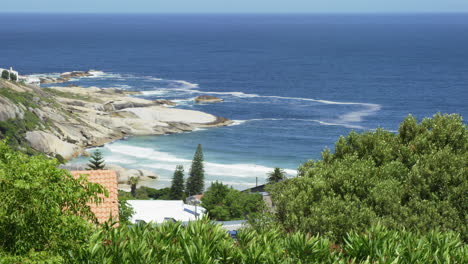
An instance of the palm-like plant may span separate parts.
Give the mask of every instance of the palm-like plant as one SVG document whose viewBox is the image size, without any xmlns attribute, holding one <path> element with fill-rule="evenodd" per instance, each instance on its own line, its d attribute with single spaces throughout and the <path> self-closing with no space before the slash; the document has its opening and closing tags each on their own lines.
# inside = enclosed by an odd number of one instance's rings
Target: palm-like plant
<svg viewBox="0 0 468 264">
<path fill-rule="evenodd" d="M 140 178 L 138 177 L 130 177 L 128 181 L 129 186 L 130 184 L 131 189 L 131 193 L 133 197 L 136 197 L 136 192 L 137 186 L 140 180 Z"/>
<path fill-rule="evenodd" d="M 272 183 L 276 183 L 286 179 L 286 174 L 283 169 L 279 168 L 275 168 L 274 171 L 267 174 L 268 176 L 267 180 L 270 184 Z"/>
</svg>

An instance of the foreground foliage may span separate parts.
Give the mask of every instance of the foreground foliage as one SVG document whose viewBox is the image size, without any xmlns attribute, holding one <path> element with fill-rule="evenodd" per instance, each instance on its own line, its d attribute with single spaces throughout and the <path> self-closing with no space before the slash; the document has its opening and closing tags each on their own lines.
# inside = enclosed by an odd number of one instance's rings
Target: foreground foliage
<svg viewBox="0 0 468 264">
<path fill-rule="evenodd" d="M 48 252 L 30 252 L 21 256 L 13 256 L 0 252 L 0 264 L 7 263 L 62 263 L 117 264 L 121 263 L 140 264 L 150 263 L 201 264 L 261 264 L 333 263 L 400 263 L 404 264 L 429 263 L 468 263 L 468 249 L 459 236 L 452 232 L 433 231 L 422 235 L 416 232 L 400 231 L 392 231 L 378 225 L 362 233 L 352 232 L 347 235 L 343 244 L 336 245 L 323 236 L 312 236 L 301 233 L 285 233 L 276 229 L 257 231 L 248 228 L 240 231 L 237 240 L 232 239 L 221 226 L 212 224 L 206 219 L 184 225 L 177 223 L 166 223 L 162 225 L 149 225 L 121 226 L 117 228 L 104 227 L 90 237 L 88 242 L 83 244 L 80 252 L 72 257 L 65 255 L 53 255 Z"/>
<path fill-rule="evenodd" d="M 94 234 L 88 247 L 82 256 L 89 263 L 209 263 L 237 264 L 242 263 L 248 264 L 263 263 L 306 263 L 467 263 L 467 249 L 458 236 L 450 232 L 443 233 L 434 231 L 424 235 L 416 233 L 403 231 L 391 231 L 381 226 L 377 226 L 363 233 L 348 233 L 344 244 L 336 245 L 326 238 L 318 236 L 311 236 L 301 233 L 285 233 L 278 230 L 258 231 L 246 229 L 239 232 L 237 241 L 232 239 L 219 225 L 212 225 L 205 219 L 183 226 L 178 223 L 168 223 L 156 226 L 146 225 L 139 225 L 115 229 L 103 230 Z"/>
<path fill-rule="evenodd" d="M 99 194 L 107 193 L 102 186 L 88 182 L 83 176 L 76 180 L 67 172 L 57 168 L 58 162 L 41 156 L 30 157 L 22 153 L 11 150 L 5 140 L 0 142 L 0 252 L 5 252 L 9 254 L 25 254 L 32 251 L 46 251 L 63 254 L 73 254 L 94 230 L 91 223 L 97 220 L 87 204 L 101 201 Z"/>
<path fill-rule="evenodd" d="M 359 134 L 352 132 L 347 137 L 341 137 L 336 144 L 334 154 L 327 150 L 323 151 L 321 160 L 307 162 L 299 169 L 301 177 L 291 179 L 275 184 L 271 189 L 272 198 L 276 206 L 277 219 L 285 229 L 326 235 L 337 240 L 342 240 L 346 233 L 352 230 L 361 231 L 378 222 L 385 226 L 395 229 L 404 228 L 424 232 L 437 228 L 456 231 L 462 235 L 464 240 L 468 240 L 468 137 L 467 128 L 459 115 L 438 115 L 425 119 L 420 123 L 412 116 L 407 117 L 401 124 L 397 134 L 380 129 Z"/>
</svg>

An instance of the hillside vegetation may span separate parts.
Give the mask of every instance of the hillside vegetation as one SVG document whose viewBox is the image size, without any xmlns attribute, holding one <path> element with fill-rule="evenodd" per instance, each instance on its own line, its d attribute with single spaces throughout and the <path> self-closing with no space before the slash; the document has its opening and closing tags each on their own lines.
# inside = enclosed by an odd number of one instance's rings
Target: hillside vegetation
<svg viewBox="0 0 468 264">
<path fill-rule="evenodd" d="M 419 124 L 413 116 L 407 117 L 401 124 L 397 133 L 392 133 L 381 129 L 360 133 L 353 132 L 337 141 L 333 153 L 329 150 L 323 151 L 321 160 L 308 161 L 299 168 L 299 177 L 281 182 L 272 186 L 271 192 L 276 208 L 275 218 L 286 230 L 325 235 L 342 241 L 346 233 L 352 230 L 361 232 L 370 226 L 378 223 L 389 228 L 399 230 L 416 230 L 420 232 L 427 232 L 436 228 L 444 231 L 451 230 L 461 234 L 464 240 L 468 240 L 468 138 L 467 127 L 459 115 L 444 115 L 438 114 L 431 118 L 425 118 Z"/>
</svg>

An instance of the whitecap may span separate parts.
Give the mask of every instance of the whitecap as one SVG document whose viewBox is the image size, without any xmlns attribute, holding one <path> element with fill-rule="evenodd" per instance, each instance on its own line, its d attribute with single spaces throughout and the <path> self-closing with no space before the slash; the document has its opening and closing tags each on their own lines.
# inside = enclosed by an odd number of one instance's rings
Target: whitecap
<svg viewBox="0 0 468 264">
<path fill-rule="evenodd" d="M 195 83 L 187 82 L 189 81 L 179 80 L 168 80 L 168 81 L 181 85 L 181 88 L 189 88 L 189 89 L 193 88 L 197 88 L 199 85 Z"/>
</svg>

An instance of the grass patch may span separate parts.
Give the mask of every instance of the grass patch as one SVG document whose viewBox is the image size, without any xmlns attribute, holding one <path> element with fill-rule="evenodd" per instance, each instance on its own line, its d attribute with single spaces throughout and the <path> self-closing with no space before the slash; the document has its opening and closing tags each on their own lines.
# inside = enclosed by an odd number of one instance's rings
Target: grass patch
<svg viewBox="0 0 468 264">
<path fill-rule="evenodd" d="M 7 88 L 0 88 L 0 96 L 2 96 L 8 99 L 14 103 L 17 104 L 21 104 L 27 107 L 35 108 L 39 107 L 37 103 L 34 102 L 33 98 L 35 97 L 34 94 L 26 92 L 17 92 Z"/>
<path fill-rule="evenodd" d="M 74 99 L 78 100 L 94 102 L 99 102 L 99 100 L 95 98 L 88 96 L 78 94 L 70 92 L 66 92 L 58 90 L 51 88 L 43 88 L 43 90 L 48 92 L 56 96 L 70 99 Z"/>
</svg>

